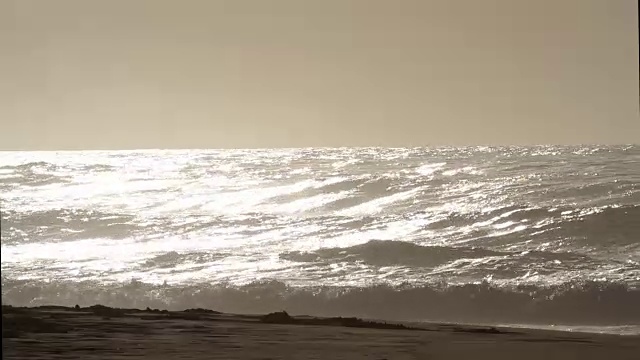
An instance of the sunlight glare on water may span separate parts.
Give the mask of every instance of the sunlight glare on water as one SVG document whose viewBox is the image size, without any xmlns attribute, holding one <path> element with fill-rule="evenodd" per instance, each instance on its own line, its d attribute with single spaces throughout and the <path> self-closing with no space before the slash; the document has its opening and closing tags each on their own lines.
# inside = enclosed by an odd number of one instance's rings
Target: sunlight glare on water
<svg viewBox="0 0 640 360">
<path fill-rule="evenodd" d="M 617 296 L 619 285 L 628 290 L 622 297 L 632 304 L 640 278 L 640 149 L 636 146 L 614 147 L 540 147 L 407 148 L 403 149 L 363 148 L 252 150 L 170 150 L 58 152 L 6 152 L 0 154 L 0 185 L 2 193 L 2 259 L 3 299 L 43 302 L 62 291 L 68 300 L 101 284 L 135 291 L 126 283 L 135 280 L 136 291 L 147 291 L 145 286 L 162 286 L 140 295 L 127 295 L 128 302 L 149 297 L 174 304 L 204 296 L 208 288 L 217 293 L 229 286 L 269 289 L 286 297 L 287 285 L 309 291 L 382 291 L 379 286 L 411 286 L 428 301 L 431 289 L 444 282 L 458 286 L 479 286 L 485 282 L 500 289 L 534 286 L 537 292 L 564 292 L 596 281 Z M 192 286 L 200 290 L 179 301 L 171 289 Z M 41 296 L 28 295 L 37 288 Z M 593 296 L 587 289 L 581 296 Z"/>
</svg>

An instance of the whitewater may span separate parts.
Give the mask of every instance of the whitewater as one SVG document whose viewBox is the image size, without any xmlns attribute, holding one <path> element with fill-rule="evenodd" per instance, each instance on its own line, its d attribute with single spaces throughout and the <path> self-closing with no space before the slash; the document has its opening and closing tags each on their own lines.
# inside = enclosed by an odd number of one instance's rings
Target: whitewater
<svg viewBox="0 0 640 360">
<path fill-rule="evenodd" d="M 0 152 L 2 303 L 23 306 L 100 304 L 121 307 L 182 309 L 200 307 L 235 313 L 261 313 L 286 309 L 289 313 L 328 316 L 342 315 L 391 320 L 506 324 L 640 334 L 640 145 L 619 146 L 585 146 L 287 149 Z"/>
</svg>

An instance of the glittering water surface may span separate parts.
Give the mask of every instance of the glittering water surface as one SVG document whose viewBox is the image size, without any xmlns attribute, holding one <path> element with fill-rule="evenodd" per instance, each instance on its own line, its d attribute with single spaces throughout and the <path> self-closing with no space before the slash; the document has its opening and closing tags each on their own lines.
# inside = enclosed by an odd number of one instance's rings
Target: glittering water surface
<svg viewBox="0 0 640 360">
<path fill-rule="evenodd" d="M 110 305 L 180 307 L 196 305 L 230 311 L 261 311 L 284 308 L 306 313 L 331 314 L 351 313 L 372 317 L 510 322 L 575 323 L 619 325 L 640 324 L 640 147 L 634 146 L 546 147 L 395 148 L 367 148 L 258 150 L 208 150 L 76 152 L 0 152 L 0 169 L 3 301 L 16 304 L 62 303 L 66 304 L 104 302 Z"/>
</svg>

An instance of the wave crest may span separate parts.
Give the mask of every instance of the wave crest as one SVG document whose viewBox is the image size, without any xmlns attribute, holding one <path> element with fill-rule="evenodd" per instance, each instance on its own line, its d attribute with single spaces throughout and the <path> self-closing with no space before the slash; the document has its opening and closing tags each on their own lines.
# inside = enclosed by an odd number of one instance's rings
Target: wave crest
<svg viewBox="0 0 640 360">
<path fill-rule="evenodd" d="M 390 266 L 399 265 L 429 267 L 437 266 L 455 260 L 467 258 L 480 258 L 490 256 L 496 256 L 507 255 L 508 253 L 477 248 L 434 246 L 421 246 L 413 243 L 398 241 L 373 240 L 366 243 L 344 248 L 325 248 L 310 252 L 291 251 L 280 254 L 280 259 L 301 262 L 327 262 L 344 261 L 351 262 L 360 261 L 377 266 Z"/>
</svg>

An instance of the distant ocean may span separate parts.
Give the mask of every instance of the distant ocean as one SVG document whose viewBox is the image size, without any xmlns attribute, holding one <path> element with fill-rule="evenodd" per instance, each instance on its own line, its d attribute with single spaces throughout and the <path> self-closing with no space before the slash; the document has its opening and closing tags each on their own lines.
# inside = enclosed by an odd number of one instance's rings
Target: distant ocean
<svg viewBox="0 0 640 360">
<path fill-rule="evenodd" d="M 640 146 L 408 148 L 369 148 L 241 150 L 168 150 L 52 152 L 0 152 L 1 267 L 3 304 L 36 306 L 41 304 L 82 305 L 101 304 L 122 307 L 181 309 L 199 307 L 239 313 L 261 313 L 284 309 L 293 314 L 358 316 L 377 319 L 505 324 L 640 334 Z"/>
</svg>

